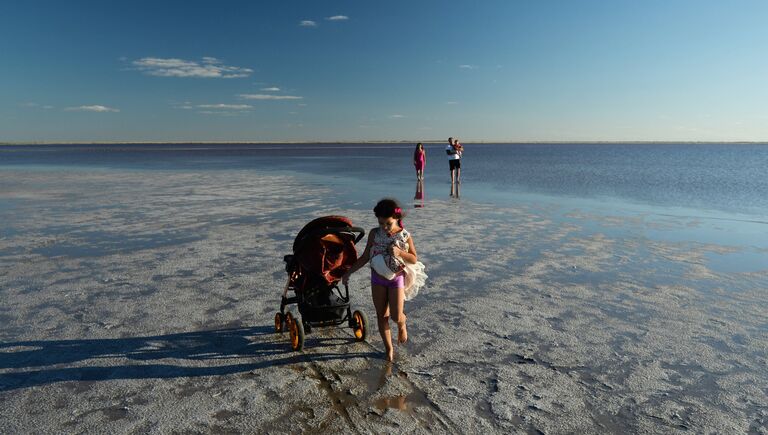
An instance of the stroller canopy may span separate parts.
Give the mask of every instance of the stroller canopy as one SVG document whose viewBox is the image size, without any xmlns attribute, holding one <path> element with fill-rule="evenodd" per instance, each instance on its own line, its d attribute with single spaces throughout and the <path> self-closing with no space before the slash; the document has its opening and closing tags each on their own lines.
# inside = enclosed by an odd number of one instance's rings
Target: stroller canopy
<svg viewBox="0 0 768 435">
<path fill-rule="evenodd" d="M 293 249 L 295 262 L 314 280 L 324 281 L 326 285 L 335 284 L 348 271 L 357 259 L 357 253 L 355 245 L 364 235 L 364 230 L 352 226 L 351 220 L 343 216 L 327 216 L 313 220 L 303 227 L 294 240 Z"/>
</svg>

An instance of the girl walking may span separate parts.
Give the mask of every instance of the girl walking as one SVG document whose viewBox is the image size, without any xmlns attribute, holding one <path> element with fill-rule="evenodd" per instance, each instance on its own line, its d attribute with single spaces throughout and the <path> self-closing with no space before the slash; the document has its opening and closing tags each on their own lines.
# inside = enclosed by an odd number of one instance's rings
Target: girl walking
<svg viewBox="0 0 768 435">
<path fill-rule="evenodd" d="M 350 275 L 371 261 L 371 290 L 373 302 L 376 310 L 378 329 L 385 346 L 387 361 L 394 361 L 394 351 L 389 322 L 391 318 L 397 325 L 398 343 L 406 343 L 408 337 L 404 307 L 407 289 L 409 300 L 425 282 L 426 276 L 423 271 L 424 265 L 419 263 L 415 244 L 409 232 L 403 228 L 402 221 L 404 214 L 399 204 L 394 199 L 383 199 L 376 204 L 373 210 L 380 226 L 370 230 L 364 252 L 342 278 L 343 284 L 347 285 Z"/>
</svg>

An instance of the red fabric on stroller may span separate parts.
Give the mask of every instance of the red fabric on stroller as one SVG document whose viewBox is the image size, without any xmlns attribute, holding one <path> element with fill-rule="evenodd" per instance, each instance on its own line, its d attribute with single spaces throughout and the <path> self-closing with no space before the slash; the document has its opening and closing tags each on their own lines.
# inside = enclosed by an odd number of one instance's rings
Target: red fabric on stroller
<svg viewBox="0 0 768 435">
<path fill-rule="evenodd" d="M 315 283 L 319 280 L 322 284 L 329 285 L 338 282 L 341 278 L 351 267 L 357 259 L 357 252 L 355 246 L 354 234 L 340 233 L 325 233 L 327 229 L 351 227 L 352 223 L 348 218 L 341 216 L 328 216 L 313 220 L 304 227 L 298 234 L 294 243 L 294 255 L 304 274 L 309 274 L 308 278 Z"/>
</svg>

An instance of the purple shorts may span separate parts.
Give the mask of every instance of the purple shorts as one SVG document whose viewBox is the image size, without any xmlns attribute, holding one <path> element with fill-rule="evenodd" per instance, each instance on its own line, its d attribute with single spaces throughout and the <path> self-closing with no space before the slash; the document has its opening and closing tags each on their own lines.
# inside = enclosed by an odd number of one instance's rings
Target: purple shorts
<svg viewBox="0 0 768 435">
<path fill-rule="evenodd" d="M 393 288 L 395 289 L 400 288 L 404 288 L 404 278 L 402 273 L 396 275 L 394 279 L 388 280 L 375 273 L 372 269 L 371 271 L 371 284 L 376 285 L 383 286 L 387 288 Z"/>
</svg>

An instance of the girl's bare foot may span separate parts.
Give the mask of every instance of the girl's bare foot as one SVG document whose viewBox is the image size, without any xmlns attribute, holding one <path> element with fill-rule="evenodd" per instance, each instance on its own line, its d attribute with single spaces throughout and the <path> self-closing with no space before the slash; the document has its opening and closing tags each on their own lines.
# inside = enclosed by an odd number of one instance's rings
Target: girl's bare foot
<svg viewBox="0 0 768 435">
<path fill-rule="evenodd" d="M 406 325 L 404 321 L 403 323 L 398 323 L 398 341 L 401 345 L 402 344 L 406 342 L 408 338 Z"/>
</svg>

